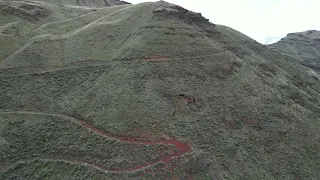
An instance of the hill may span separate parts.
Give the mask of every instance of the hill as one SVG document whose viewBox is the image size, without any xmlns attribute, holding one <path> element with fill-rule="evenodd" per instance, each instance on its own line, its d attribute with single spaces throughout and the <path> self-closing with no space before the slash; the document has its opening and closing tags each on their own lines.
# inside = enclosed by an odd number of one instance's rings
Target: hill
<svg viewBox="0 0 320 180">
<path fill-rule="evenodd" d="M 320 32 L 315 30 L 311 30 L 309 31 L 302 32 L 296 33 L 291 33 L 289 34 L 278 42 L 274 44 L 273 44 L 269 46 L 276 49 L 279 51 L 284 54 L 294 58 L 300 61 L 301 64 L 307 67 L 311 68 L 315 70 L 320 71 Z"/>
<path fill-rule="evenodd" d="M 212 23 L 200 14 L 163 1 L 133 5 L 129 4 L 107 7 L 72 6 L 41 1 L 0 1 L 0 179 L 317 179 L 319 175 L 320 153 L 320 79 L 318 74 L 297 62 L 295 58 L 284 55 L 280 50 L 265 46 L 232 28 Z"/>
</svg>

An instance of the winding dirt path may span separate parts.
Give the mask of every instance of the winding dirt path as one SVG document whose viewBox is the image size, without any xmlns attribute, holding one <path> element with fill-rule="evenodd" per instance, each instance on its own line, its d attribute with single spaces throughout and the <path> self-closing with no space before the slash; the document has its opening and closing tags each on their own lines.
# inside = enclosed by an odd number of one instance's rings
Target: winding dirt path
<svg viewBox="0 0 320 180">
<path fill-rule="evenodd" d="M 59 114 L 55 114 L 39 112 L 17 111 L 11 111 L 9 112 L 0 112 L 0 114 L 23 114 L 36 115 L 51 116 L 69 119 L 71 121 L 81 126 L 87 130 L 98 134 L 104 137 L 118 140 L 119 141 L 125 143 L 137 144 L 142 145 L 173 145 L 175 148 L 168 155 L 156 160 L 150 161 L 140 165 L 134 166 L 136 167 L 117 169 L 112 169 L 106 168 L 103 164 L 88 162 L 77 160 L 72 161 L 66 160 L 43 159 L 41 160 L 48 161 L 54 161 L 52 162 L 60 161 L 68 163 L 81 164 L 89 165 L 90 166 L 101 171 L 112 172 L 116 173 L 127 172 L 132 172 L 142 170 L 153 166 L 159 163 L 164 163 L 162 164 L 168 165 L 172 159 L 183 155 L 191 151 L 190 145 L 181 141 L 175 139 L 165 140 L 158 140 L 154 141 L 146 139 L 146 140 L 137 139 L 136 137 L 126 136 L 118 137 L 110 134 L 102 130 L 97 128 L 83 120 L 78 119 L 65 115 Z M 175 169 L 169 169 L 172 174 Z"/>
</svg>

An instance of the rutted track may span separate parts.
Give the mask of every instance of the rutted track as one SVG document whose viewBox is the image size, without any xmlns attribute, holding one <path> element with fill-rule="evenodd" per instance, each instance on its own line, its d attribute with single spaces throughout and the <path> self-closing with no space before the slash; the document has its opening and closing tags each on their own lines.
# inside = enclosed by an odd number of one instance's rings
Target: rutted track
<svg viewBox="0 0 320 180">
<path fill-rule="evenodd" d="M 143 145 L 160 145 L 158 144 L 167 145 L 172 145 L 175 147 L 173 151 L 167 155 L 159 159 L 147 162 L 143 164 L 134 166 L 130 168 L 114 169 L 107 168 L 102 164 L 89 162 L 78 160 L 73 161 L 60 159 L 47 159 L 36 158 L 26 162 L 37 160 L 43 161 L 64 162 L 74 164 L 79 164 L 88 165 L 92 167 L 101 171 L 108 172 L 118 173 L 125 172 L 133 172 L 145 169 L 153 166 L 159 163 L 169 164 L 171 160 L 175 158 L 183 155 L 191 151 L 191 146 L 186 143 L 174 139 L 166 140 L 157 140 L 155 141 L 138 139 L 134 137 L 126 136 L 118 137 L 110 134 L 95 127 L 83 120 L 78 119 L 65 115 L 59 114 L 55 114 L 39 112 L 17 111 L 9 111 L 7 112 L 0 112 L 0 114 L 27 114 L 34 115 L 51 116 L 63 118 L 70 120 L 70 121 L 79 125 L 88 130 L 110 139 L 115 139 L 121 142 L 125 143 L 129 143 Z M 14 167 L 18 164 L 20 164 L 27 161 L 22 161 L 17 163 Z"/>
</svg>

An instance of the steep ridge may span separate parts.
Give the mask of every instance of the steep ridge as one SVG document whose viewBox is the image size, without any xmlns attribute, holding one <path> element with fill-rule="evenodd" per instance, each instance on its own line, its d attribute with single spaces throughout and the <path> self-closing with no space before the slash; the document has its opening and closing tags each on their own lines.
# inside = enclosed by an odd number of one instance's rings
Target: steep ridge
<svg viewBox="0 0 320 180">
<path fill-rule="evenodd" d="M 312 69 L 316 70 L 320 73 L 320 31 L 312 30 L 303 32 L 295 33 L 291 33 L 289 34 L 278 42 L 274 44 L 268 46 L 272 48 L 299 61 L 301 64 Z"/>
<path fill-rule="evenodd" d="M 292 58 L 259 43 L 239 32 L 228 27 L 211 23 L 199 14 L 175 5 L 160 1 L 160 2 L 118 6 L 103 8 L 75 7 L 79 15 L 75 16 L 66 14 L 58 17 L 52 10 L 49 16 L 33 21 L 23 19 L 15 14 L 10 14 L 14 21 L 25 23 L 15 27 L 19 30 L 27 29 L 23 39 L 7 46 L 0 50 L 8 52 L 0 62 L 0 111 L 13 111 L 46 112 L 50 114 L 62 114 L 79 119 L 90 129 L 100 133 L 107 132 L 116 137 L 124 137 L 123 142 L 114 143 L 85 133 L 75 126 L 57 118 L 48 119 L 42 116 L 24 116 L 12 114 L 0 118 L 0 151 L 1 155 L 0 164 L 18 165 L 0 174 L 3 179 L 18 177 L 22 179 L 48 178 L 127 179 L 270 179 L 315 179 L 319 178 L 320 122 L 320 81 L 315 74 Z M 70 161 L 89 160 L 120 169 L 125 169 L 151 161 L 163 149 L 171 146 L 159 147 L 149 144 L 132 145 L 137 141 L 127 137 L 161 140 L 171 138 L 181 142 L 186 142 L 192 148 L 177 158 L 169 159 L 168 166 L 163 162 L 131 173 L 125 172 L 114 174 L 110 172 L 100 172 L 82 164 L 59 161 L 24 161 L 27 157 L 52 156 L 56 159 Z M 10 22 L 6 22 L 2 27 L 11 26 Z M 40 132 L 41 136 L 37 137 L 34 132 Z M 57 155 L 57 150 L 65 152 Z M 71 152 L 76 152 L 76 156 L 71 156 Z M 49 21 L 52 17 L 60 19 Z M 22 141 L 23 147 L 17 148 Z M 15 132 L 23 132 L 22 136 Z M 35 142 L 30 144 L 24 142 Z"/>
</svg>

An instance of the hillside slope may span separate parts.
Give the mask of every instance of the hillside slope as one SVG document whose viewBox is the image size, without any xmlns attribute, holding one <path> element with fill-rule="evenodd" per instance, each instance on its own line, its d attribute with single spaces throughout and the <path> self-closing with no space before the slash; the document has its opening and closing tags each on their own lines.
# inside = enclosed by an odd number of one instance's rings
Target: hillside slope
<svg viewBox="0 0 320 180">
<path fill-rule="evenodd" d="M 274 44 L 273 44 L 269 46 L 277 50 L 282 53 L 294 58 L 300 61 L 301 64 L 318 71 L 319 73 L 320 71 L 320 31 L 312 30 L 308 31 L 296 33 L 293 33 L 289 34 L 278 42 Z"/>
<path fill-rule="evenodd" d="M 231 28 L 211 23 L 200 14 L 163 1 L 133 5 L 129 4 L 102 8 L 82 6 L 57 5 L 49 2 L 27 1 L 0 1 L 0 175 L 0 179 L 280 179 L 318 179 L 320 160 L 320 81 L 319 74 L 299 64 L 296 60 L 257 42 Z"/>
<path fill-rule="evenodd" d="M 40 0 L 37 2 L 47 2 L 52 4 L 65 5 L 76 6 L 95 7 L 108 7 L 113 6 L 127 4 L 131 4 L 129 3 L 124 1 L 118 0 Z M 6 0 L 9 2 L 18 2 L 33 3 L 37 1 L 29 0 Z"/>
</svg>

